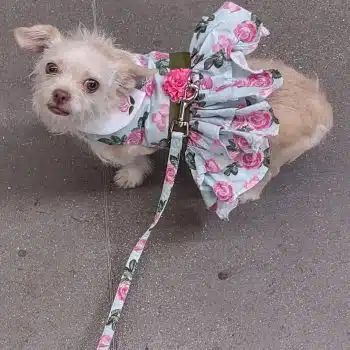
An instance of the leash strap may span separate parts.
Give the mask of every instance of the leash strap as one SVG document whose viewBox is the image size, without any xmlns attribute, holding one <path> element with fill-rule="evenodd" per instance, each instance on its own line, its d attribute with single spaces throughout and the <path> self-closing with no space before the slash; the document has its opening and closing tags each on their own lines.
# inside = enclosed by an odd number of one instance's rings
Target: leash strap
<svg viewBox="0 0 350 350">
<path fill-rule="evenodd" d="M 125 267 L 106 323 L 101 337 L 96 350 L 108 350 L 112 341 L 120 315 L 126 299 L 130 286 L 132 280 L 138 263 L 152 230 L 158 222 L 168 202 L 177 172 L 178 171 L 180 156 L 182 150 L 183 140 L 186 135 L 181 132 L 173 131 L 171 135 L 171 142 L 167 165 L 165 177 L 161 194 L 153 222 L 148 229 L 139 240 L 132 251 L 128 259 Z"/>
<path fill-rule="evenodd" d="M 132 251 L 125 266 L 110 312 L 97 348 L 97 350 L 109 350 L 116 330 L 116 326 L 119 320 L 137 265 L 149 238 L 152 230 L 157 224 L 164 211 L 170 197 L 174 182 L 178 169 L 184 138 L 189 134 L 189 122 L 190 112 L 188 107 L 198 97 L 198 86 L 191 83 L 191 77 L 185 90 L 185 95 L 180 103 L 175 103 L 171 102 L 170 109 L 170 117 L 169 121 L 170 127 L 170 147 L 167 164 L 166 171 L 161 194 L 153 222 L 148 229 L 139 240 Z M 179 52 L 170 55 L 170 69 L 185 68 L 189 68 L 191 64 L 190 54 L 186 52 Z"/>
</svg>

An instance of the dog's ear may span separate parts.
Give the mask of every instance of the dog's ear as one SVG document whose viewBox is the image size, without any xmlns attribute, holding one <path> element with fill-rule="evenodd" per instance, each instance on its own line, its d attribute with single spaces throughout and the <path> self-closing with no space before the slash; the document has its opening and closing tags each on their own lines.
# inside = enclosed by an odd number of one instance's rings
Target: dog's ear
<svg viewBox="0 0 350 350">
<path fill-rule="evenodd" d="M 118 65 L 116 77 L 117 82 L 121 92 L 129 91 L 135 88 L 138 82 L 148 79 L 152 77 L 156 74 L 157 70 L 141 66 L 136 64 L 131 57 L 129 53 L 126 60 L 119 60 Z"/>
<path fill-rule="evenodd" d="M 148 79 L 154 76 L 155 75 L 157 71 L 154 69 L 149 69 L 149 68 L 138 65 L 132 62 L 132 63 L 128 64 L 128 67 L 126 75 L 123 83 L 125 87 L 130 88 L 134 88 L 138 82 Z"/>
<path fill-rule="evenodd" d="M 58 29 L 50 25 L 36 25 L 31 27 L 19 27 L 14 30 L 14 34 L 16 41 L 20 47 L 26 50 L 38 53 L 42 52 L 47 48 L 60 41 L 61 39 L 61 35 Z"/>
</svg>

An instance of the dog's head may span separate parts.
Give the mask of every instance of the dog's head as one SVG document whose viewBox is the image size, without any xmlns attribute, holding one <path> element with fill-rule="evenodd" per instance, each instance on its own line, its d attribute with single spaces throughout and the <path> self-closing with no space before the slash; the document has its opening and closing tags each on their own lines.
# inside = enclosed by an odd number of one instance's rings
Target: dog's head
<svg viewBox="0 0 350 350">
<path fill-rule="evenodd" d="M 73 132 L 78 130 L 86 124 L 92 122 L 103 123 L 112 109 L 120 103 L 121 98 L 134 88 L 137 82 L 153 75 L 154 71 L 140 66 L 135 63 L 135 57 L 127 51 L 121 50 L 114 46 L 112 40 L 94 32 L 93 33 L 81 28 L 75 33 L 67 36 L 62 35 L 57 28 L 47 25 L 38 25 L 31 27 L 23 27 L 15 29 L 15 37 L 19 47 L 41 55 L 33 73 L 35 80 L 33 99 L 34 110 L 50 130 L 54 132 Z"/>
</svg>

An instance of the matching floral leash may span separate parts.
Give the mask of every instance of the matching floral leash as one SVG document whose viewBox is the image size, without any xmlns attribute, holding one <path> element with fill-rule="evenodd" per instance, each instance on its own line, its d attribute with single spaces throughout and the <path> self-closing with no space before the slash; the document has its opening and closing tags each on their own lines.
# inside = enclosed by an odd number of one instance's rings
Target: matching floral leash
<svg viewBox="0 0 350 350">
<path fill-rule="evenodd" d="M 152 230 L 157 224 L 161 216 L 164 211 L 171 194 L 174 183 L 172 178 L 170 182 L 165 175 L 161 194 L 153 222 L 148 229 L 139 240 L 132 251 L 128 259 L 125 267 L 106 323 L 101 337 L 96 350 L 109 349 L 114 336 L 117 324 L 123 307 L 138 263 Z M 188 107 L 194 102 L 198 95 L 199 89 L 197 85 L 191 83 L 189 76 L 184 96 L 179 103 L 179 113 L 177 119 L 172 121 L 171 129 L 171 141 L 167 165 L 167 170 L 171 168 L 174 171 L 173 178 L 176 176 L 178 169 L 184 138 L 188 136 L 189 132 L 189 124 L 184 115 L 188 112 Z"/>
</svg>

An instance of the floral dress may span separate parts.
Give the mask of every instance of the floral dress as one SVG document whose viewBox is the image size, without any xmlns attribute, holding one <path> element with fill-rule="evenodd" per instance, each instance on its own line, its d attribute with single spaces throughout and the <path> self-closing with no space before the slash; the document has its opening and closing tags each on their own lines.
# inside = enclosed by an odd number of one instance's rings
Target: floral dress
<svg viewBox="0 0 350 350">
<path fill-rule="evenodd" d="M 191 170 L 195 182 L 199 188 L 207 207 L 213 209 L 220 218 L 227 218 L 231 210 L 237 206 L 239 195 L 255 186 L 267 173 L 269 165 L 269 144 L 268 137 L 276 135 L 279 129 L 279 123 L 266 99 L 273 91 L 282 86 L 283 80 L 281 74 L 276 70 L 253 70 L 248 66 L 245 56 L 256 49 L 261 38 L 270 34 L 258 18 L 250 12 L 231 2 L 226 2 L 215 14 L 202 18 L 196 27 L 190 46 L 192 79 L 200 88 L 198 99 L 191 107 L 190 133 L 185 154 L 186 161 Z M 141 82 L 125 101 L 119 107 L 116 120 L 125 121 L 93 134 L 85 134 L 87 138 L 106 143 L 110 145 L 135 144 L 152 147 L 168 147 L 169 111 L 170 101 L 163 88 L 164 80 L 169 70 L 169 55 L 165 53 L 152 52 L 145 55 L 137 55 L 138 64 L 151 68 L 156 68 L 158 72 L 153 79 Z"/>
</svg>

